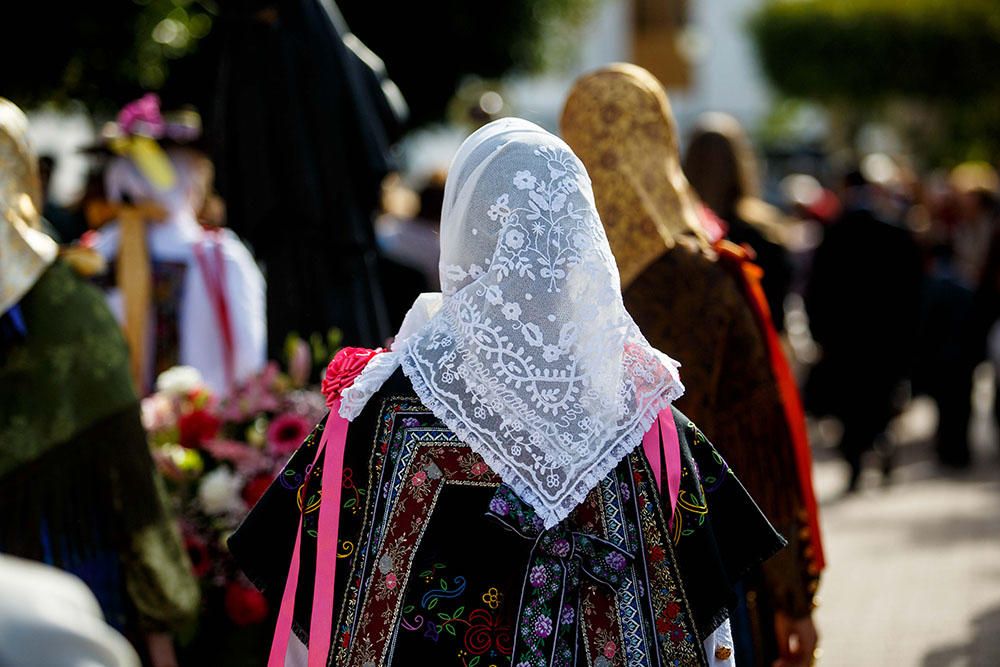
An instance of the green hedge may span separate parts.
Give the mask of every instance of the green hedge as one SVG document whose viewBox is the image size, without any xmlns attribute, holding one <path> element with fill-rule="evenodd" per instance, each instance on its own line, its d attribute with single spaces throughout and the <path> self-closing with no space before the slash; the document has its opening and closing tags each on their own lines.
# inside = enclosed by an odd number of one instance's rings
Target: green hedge
<svg viewBox="0 0 1000 667">
<path fill-rule="evenodd" d="M 932 100 L 973 101 L 994 97 L 1000 90 L 1000 0 L 771 0 L 751 18 L 750 27 L 766 74 L 778 91 L 791 96 L 827 100 L 875 101 L 895 96 Z"/>
</svg>

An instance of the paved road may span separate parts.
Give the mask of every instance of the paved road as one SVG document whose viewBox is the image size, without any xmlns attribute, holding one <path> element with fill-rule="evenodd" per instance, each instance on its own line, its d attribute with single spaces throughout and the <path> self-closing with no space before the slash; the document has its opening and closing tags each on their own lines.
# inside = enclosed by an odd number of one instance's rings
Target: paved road
<svg viewBox="0 0 1000 667">
<path fill-rule="evenodd" d="M 976 417 L 976 468 L 968 474 L 945 474 L 935 467 L 929 440 L 936 419 L 933 404 L 919 399 L 893 427 L 898 440 L 899 467 L 892 483 L 884 488 L 877 472 L 866 473 L 863 492 L 843 499 L 838 493 L 846 478 L 846 469 L 829 451 L 817 451 L 816 472 L 829 565 L 820 591 L 822 602 L 817 614 L 823 652 L 819 664 L 825 667 L 911 666 L 930 667 L 1000 667 L 1000 453 L 994 426 L 983 416 Z M 976 402 L 982 407 L 990 403 L 989 388 L 979 388 Z"/>
</svg>

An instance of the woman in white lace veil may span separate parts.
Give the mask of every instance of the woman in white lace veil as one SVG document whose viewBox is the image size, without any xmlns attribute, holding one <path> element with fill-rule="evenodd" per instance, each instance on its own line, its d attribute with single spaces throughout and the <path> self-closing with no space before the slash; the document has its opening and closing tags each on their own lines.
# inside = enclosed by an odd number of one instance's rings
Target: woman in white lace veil
<svg viewBox="0 0 1000 667">
<path fill-rule="evenodd" d="M 389 352 L 343 349 L 331 364 L 323 387 L 334 413 L 300 447 L 228 544 L 246 574 L 268 594 L 282 594 L 270 665 L 305 647 L 289 640 L 293 620 L 321 628 L 321 640 L 309 642 L 309 664 L 355 664 L 454 664 L 456 652 L 493 650 L 506 665 L 549 667 L 575 664 L 579 647 L 636 665 L 726 663 L 732 654 L 725 614 L 732 584 L 748 566 L 773 553 L 781 542 L 715 449 L 671 403 L 683 392 L 674 360 L 650 347 L 623 306 L 619 274 L 595 206 L 590 181 L 580 161 L 561 140 L 524 120 L 506 119 L 487 125 L 467 139 L 453 161 L 446 186 L 441 229 L 441 293 L 421 295 L 410 310 Z M 434 606 L 441 595 L 469 618 L 458 621 Z"/>
<path fill-rule="evenodd" d="M 674 361 L 649 345 L 623 307 L 618 271 L 595 206 L 590 181 L 580 161 L 560 139 L 522 119 L 504 119 L 485 126 L 467 139 L 453 161 L 446 186 L 441 228 L 441 294 L 425 294 L 413 305 L 389 354 L 377 359 L 345 394 L 341 414 L 350 420 L 400 363 L 424 404 L 471 446 L 550 527 L 566 516 L 615 465 L 637 445 L 659 412 L 683 392 Z"/>
</svg>

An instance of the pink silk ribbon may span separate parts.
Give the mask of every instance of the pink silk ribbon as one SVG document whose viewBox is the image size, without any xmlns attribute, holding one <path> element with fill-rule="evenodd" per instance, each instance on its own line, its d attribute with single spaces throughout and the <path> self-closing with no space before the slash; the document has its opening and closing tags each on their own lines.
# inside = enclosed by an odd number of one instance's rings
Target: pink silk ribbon
<svg viewBox="0 0 1000 667">
<path fill-rule="evenodd" d="M 325 451 L 322 476 L 317 538 L 316 573 L 311 614 L 308 667 L 326 667 L 331 644 L 340 514 L 341 487 L 348 421 L 339 415 L 341 399 L 337 398 L 333 402 L 313 463 L 313 467 Z M 267 667 L 283 667 L 291 632 L 299 570 L 303 510 L 300 515 L 292 557 L 280 607 Z"/>
<path fill-rule="evenodd" d="M 664 490 L 662 476 L 663 459 L 666 459 L 667 487 L 667 493 L 670 505 L 670 514 L 667 522 L 672 524 L 673 516 L 678 501 L 681 476 L 681 467 L 679 437 L 673 417 L 672 410 L 668 407 L 659 413 L 656 420 L 650 429 L 644 434 L 642 442 L 643 450 L 652 468 L 657 489 L 662 495 Z"/>
</svg>

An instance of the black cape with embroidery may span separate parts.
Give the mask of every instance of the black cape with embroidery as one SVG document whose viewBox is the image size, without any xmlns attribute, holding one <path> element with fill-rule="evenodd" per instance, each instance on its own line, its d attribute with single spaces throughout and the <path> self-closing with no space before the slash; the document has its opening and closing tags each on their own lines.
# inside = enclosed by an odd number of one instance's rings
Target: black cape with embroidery
<svg viewBox="0 0 1000 667">
<path fill-rule="evenodd" d="M 467 665 L 705 665 L 701 642 L 725 618 L 733 584 L 748 570 L 784 544 L 711 444 L 680 412 L 674 412 L 682 447 L 683 475 L 678 511 L 670 527 L 665 520 L 648 464 L 639 447 L 619 465 L 564 522 L 549 530 L 476 454 L 419 402 L 405 376 L 398 370 L 349 427 L 342 489 L 333 650 L 335 665 Z M 308 643 L 322 460 L 309 470 L 323 430 L 321 425 L 308 438 L 231 539 L 230 548 L 243 569 L 276 607 L 282 596 L 300 510 L 305 507 L 294 631 Z"/>
</svg>

